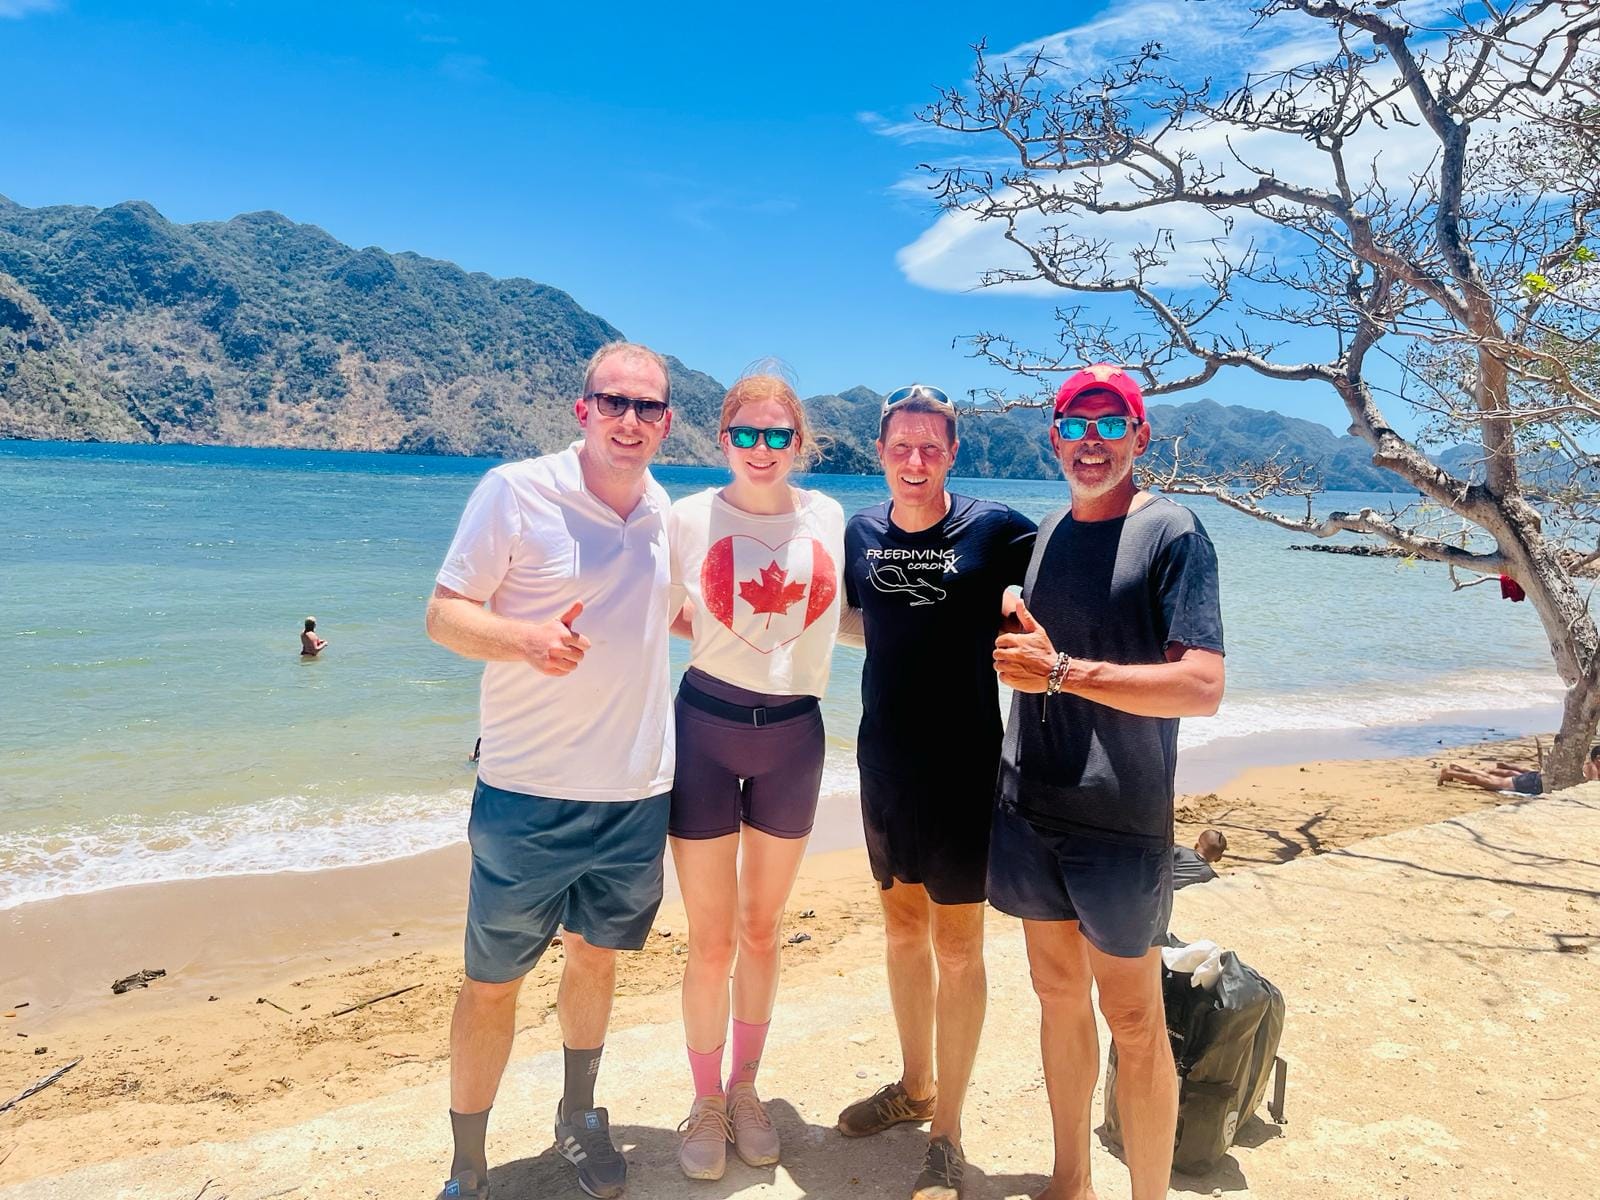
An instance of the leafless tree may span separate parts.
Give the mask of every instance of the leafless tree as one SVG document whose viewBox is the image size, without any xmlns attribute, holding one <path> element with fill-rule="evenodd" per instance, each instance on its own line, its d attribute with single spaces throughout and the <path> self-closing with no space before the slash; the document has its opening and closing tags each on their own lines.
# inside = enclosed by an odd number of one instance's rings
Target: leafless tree
<svg viewBox="0 0 1600 1200">
<path fill-rule="evenodd" d="M 1562 729 L 1545 769 L 1551 786 L 1575 783 L 1600 715 L 1600 638 L 1579 573 L 1600 560 L 1595 436 L 1600 427 L 1600 265 L 1593 245 L 1600 216 L 1600 11 L 1592 0 L 1499 0 L 1446 10 L 1421 0 L 1254 0 L 1251 31 L 1299 49 L 1296 64 L 1219 83 L 1187 71 L 1156 42 L 1093 75 L 1068 69 L 1046 48 L 1021 56 L 990 56 L 980 44 L 971 83 L 943 91 L 918 117 L 952 144 L 987 143 L 1003 167 L 926 165 L 948 214 L 998 230 L 1008 244 L 981 284 L 1060 288 L 1059 344 L 1041 353 L 987 331 L 971 338 L 976 354 L 1036 382 L 1040 400 L 1061 371 L 1100 359 L 1128 363 L 1156 396 L 1198 388 L 1229 371 L 1326 387 L 1378 464 L 1421 499 L 1386 510 L 1315 513 L 1314 482 L 1300 463 L 1246 463 L 1222 477 L 1191 472 L 1175 454 L 1161 482 L 1166 490 L 1206 496 L 1282 527 L 1320 536 L 1359 532 L 1450 567 L 1453 581 L 1511 576 L 1536 606 L 1566 691 Z M 1384 405 L 1411 406 L 1419 433 L 1403 435 L 1385 415 Z M 1465 440 L 1474 453 L 1437 459 L 1427 450 Z M 1281 495 L 1305 496 L 1304 512 L 1286 512 Z"/>
</svg>

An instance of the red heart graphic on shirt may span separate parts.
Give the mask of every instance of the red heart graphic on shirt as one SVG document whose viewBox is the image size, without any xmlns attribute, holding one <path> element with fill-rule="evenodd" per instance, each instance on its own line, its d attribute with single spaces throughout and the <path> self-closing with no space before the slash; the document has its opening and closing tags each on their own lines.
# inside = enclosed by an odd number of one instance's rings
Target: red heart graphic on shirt
<svg viewBox="0 0 1600 1200">
<path fill-rule="evenodd" d="M 836 567 L 823 542 L 808 536 L 793 537 L 774 547 L 750 535 L 736 534 L 722 538 L 709 548 L 701 572 L 702 595 L 708 612 L 754 649 L 766 654 L 795 640 L 831 606 L 837 592 Z"/>
</svg>

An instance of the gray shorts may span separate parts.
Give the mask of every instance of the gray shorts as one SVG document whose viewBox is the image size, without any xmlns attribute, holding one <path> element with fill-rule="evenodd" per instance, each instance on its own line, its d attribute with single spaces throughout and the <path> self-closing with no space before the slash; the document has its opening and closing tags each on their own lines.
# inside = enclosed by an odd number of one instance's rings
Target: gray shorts
<svg viewBox="0 0 1600 1200">
<path fill-rule="evenodd" d="M 473 798 L 468 834 L 472 857 L 465 944 L 466 976 L 479 982 L 504 983 L 521 977 L 536 964 L 560 926 L 596 946 L 631 951 L 644 946 L 662 897 L 663 861 L 670 793 L 636 801 L 600 802 L 554 799 L 506 791 L 479 781 Z"/>
</svg>

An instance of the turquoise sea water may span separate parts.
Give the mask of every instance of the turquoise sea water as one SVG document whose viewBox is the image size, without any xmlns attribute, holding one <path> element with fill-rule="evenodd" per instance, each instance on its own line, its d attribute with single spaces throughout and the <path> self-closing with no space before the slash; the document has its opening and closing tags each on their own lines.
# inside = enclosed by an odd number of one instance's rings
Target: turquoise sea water
<svg viewBox="0 0 1600 1200">
<path fill-rule="evenodd" d="M 57 895 L 178 877 L 324 867 L 390 858 L 446 844 L 464 836 L 479 668 L 431 644 L 422 633 L 422 609 L 464 500 L 490 461 L 371 454 L 0 442 L 0 909 Z M 1203 501 L 1197 506 L 1220 552 L 1229 661 L 1229 695 L 1218 718 L 1184 723 L 1183 746 L 1265 731 L 1312 731 L 1401 724 L 1463 712 L 1545 706 L 1560 693 L 1532 606 L 1503 603 L 1491 586 L 1453 594 L 1439 568 L 1283 550 L 1298 538 Z M 831 740 L 827 788 L 854 790 L 852 737 L 858 715 L 859 654 L 841 647 L 824 707 Z M 1009 503 L 1036 518 L 1066 502 L 1063 482 L 974 480 L 954 487 Z M 878 478 L 819 476 L 811 480 L 851 512 L 886 496 Z M 717 469 L 661 468 L 657 475 L 675 497 L 725 480 Z M 308 614 L 331 643 L 322 659 L 300 660 L 297 631 Z M 1332 496 L 1344 508 L 1388 498 Z"/>
</svg>

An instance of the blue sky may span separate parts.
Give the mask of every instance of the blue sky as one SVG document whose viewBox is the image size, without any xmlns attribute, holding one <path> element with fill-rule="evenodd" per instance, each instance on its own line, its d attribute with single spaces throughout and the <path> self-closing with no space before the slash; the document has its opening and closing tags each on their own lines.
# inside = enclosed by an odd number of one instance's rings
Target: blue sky
<svg viewBox="0 0 1600 1200">
<path fill-rule="evenodd" d="M 217 219 L 272 208 L 353 244 L 416 251 L 497 275 L 523 275 L 560 287 L 628 333 L 728 382 L 751 360 L 777 354 L 795 367 L 803 394 L 925 380 L 956 390 L 1007 382 L 951 342 L 981 328 L 1048 340 L 1053 298 L 961 291 L 961 262 L 906 255 L 940 220 L 931 198 L 914 181 L 918 162 L 949 149 L 894 133 L 939 86 L 967 75 L 975 39 L 1005 49 L 1106 21 L 1139 24 L 1140 0 L 1100 5 L 818 4 L 806 7 L 528 4 L 97 3 L 90 0 L 0 0 L 0 61 L 9 94 L 0 193 L 29 206 L 147 200 L 176 222 Z M 1274 389 L 1239 376 L 1202 394 L 1342 424 L 1325 390 Z"/>
</svg>

